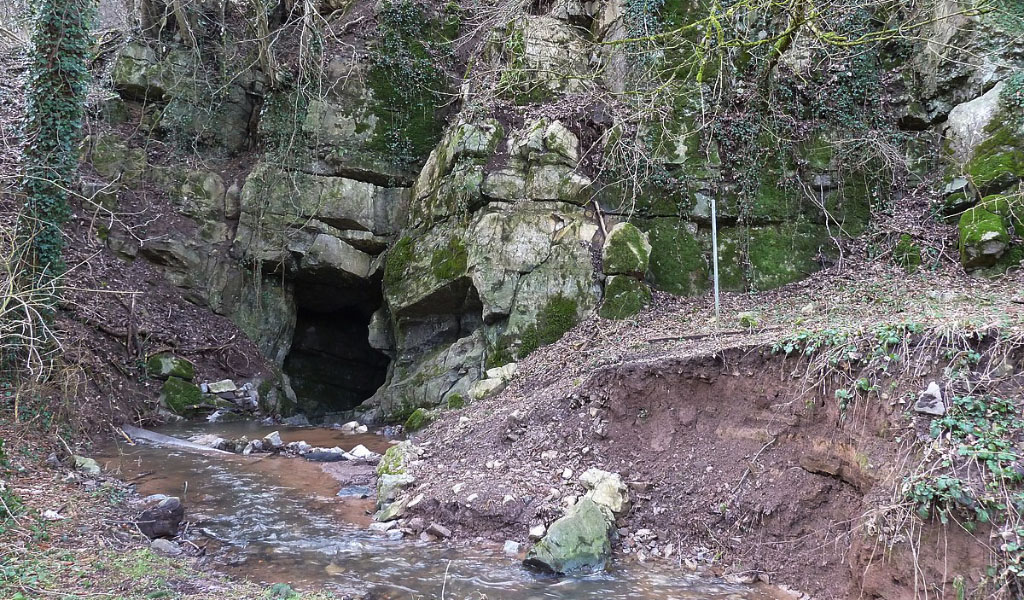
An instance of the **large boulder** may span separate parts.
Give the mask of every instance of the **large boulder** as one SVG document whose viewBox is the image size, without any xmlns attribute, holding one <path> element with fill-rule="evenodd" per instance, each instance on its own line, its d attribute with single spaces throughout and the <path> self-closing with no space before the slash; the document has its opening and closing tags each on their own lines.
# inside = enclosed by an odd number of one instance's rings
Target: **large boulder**
<svg viewBox="0 0 1024 600">
<path fill-rule="evenodd" d="M 959 222 L 959 245 L 961 262 L 966 270 L 971 270 L 994 266 L 1007 250 L 1010 244 L 1010 238 L 1005 218 L 979 205 L 964 212 Z"/>
<path fill-rule="evenodd" d="M 587 496 L 580 500 L 562 517 L 552 523 L 544 537 L 530 549 L 524 561 L 525 566 L 545 572 L 556 574 L 582 574 L 604 570 L 611 553 L 610 535 L 613 525 L 610 512 Z"/>
</svg>

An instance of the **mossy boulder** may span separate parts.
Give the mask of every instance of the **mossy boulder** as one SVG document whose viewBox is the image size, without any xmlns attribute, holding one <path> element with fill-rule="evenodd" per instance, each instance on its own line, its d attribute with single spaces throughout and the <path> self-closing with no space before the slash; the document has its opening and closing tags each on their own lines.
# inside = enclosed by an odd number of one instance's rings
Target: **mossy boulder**
<svg viewBox="0 0 1024 600">
<path fill-rule="evenodd" d="M 171 376 L 164 383 L 161 389 L 161 400 L 166 407 L 177 415 L 190 416 L 203 404 L 203 395 L 199 387 L 188 381 L 179 377 Z"/>
<path fill-rule="evenodd" d="M 610 511 L 601 507 L 589 497 L 584 497 L 569 510 L 566 515 L 552 523 L 543 539 L 533 546 L 528 553 L 524 562 L 525 566 L 545 572 L 556 574 L 583 574 L 602 570 L 606 565 L 611 553 L 610 537 L 612 522 Z"/>
<path fill-rule="evenodd" d="M 415 432 L 429 425 L 434 419 L 434 415 L 430 412 L 423 408 L 416 408 L 413 412 L 406 420 L 404 424 L 405 431 L 410 432 Z"/>
<path fill-rule="evenodd" d="M 608 275 L 633 275 L 639 277 L 643 277 L 648 269 L 651 252 L 651 245 L 644 233 L 634 225 L 630 223 L 619 223 L 610 230 L 604 244 L 602 254 L 602 264 L 603 272 Z"/>
<path fill-rule="evenodd" d="M 900 237 L 893 250 L 893 259 L 895 263 L 910 272 L 915 270 L 922 264 L 922 256 L 920 247 L 909 234 L 904 233 Z"/>
<path fill-rule="evenodd" d="M 406 473 L 409 464 L 413 459 L 414 446 L 410 442 L 406 441 L 390 447 L 384 454 L 377 466 L 376 472 L 379 478 L 385 475 L 402 475 Z"/>
<path fill-rule="evenodd" d="M 959 234 L 959 245 L 961 262 L 965 269 L 970 270 L 994 266 L 1009 248 L 1010 238 L 1005 218 L 982 207 L 975 207 L 964 212 L 958 224 Z"/>
<path fill-rule="evenodd" d="M 537 315 L 536 322 L 525 329 L 521 336 L 521 343 L 518 354 L 521 359 L 539 347 L 553 343 L 557 341 L 576 324 L 579 318 L 579 304 L 575 299 L 561 295 L 557 295 L 550 298 Z"/>
<path fill-rule="evenodd" d="M 599 311 L 600 317 L 617 320 L 624 319 L 637 315 L 651 300 L 651 292 L 647 285 L 635 278 L 624 275 L 613 275 L 608 278 L 605 288 L 605 296 L 604 301 Z"/>
<path fill-rule="evenodd" d="M 161 353 L 151 356 L 147 361 L 147 371 L 150 377 L 162 379 L 166 379 L 170 377 L 176 377 L 188 381 L 193 379 L 195 374 L 194 365 L 186 359 L 167 353 Z"/>
</svg>

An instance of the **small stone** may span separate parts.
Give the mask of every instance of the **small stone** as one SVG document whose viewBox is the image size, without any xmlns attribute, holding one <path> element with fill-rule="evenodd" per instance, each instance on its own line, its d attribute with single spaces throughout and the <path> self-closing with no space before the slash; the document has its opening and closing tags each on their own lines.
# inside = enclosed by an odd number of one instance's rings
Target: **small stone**
<svg viewBox="0 0 1024 600">
<path fill-rule="evenodd" d="M 520 552 L 521 544 L 513 540 L 505 540 L 503 548 L 503 553 L 507 556 L 513 557 L 517 557 Z"/>
<path fill-rule="evenodd" d="M 426 531 L 422 531 L 419 536 L 420 541 L 425 542 L 435 542 L 439 539 L 437 537 L 432 535 Z"/>
<path fill-rule="evenodd" d="M 229 379 L 219 381 L 206 384 L 208 388 L 208 393 L 217 394 L 232 392 L 234 392 L 238 389 L 235 383 Z"/>
<path fill-rule="evenodd" d="M 915 412 L 936 416 L 942 416 L 946 413 L 946 408 L 943 401 L 940 387 L 935 381 L 931 381 L 926 390 L 921 393 L 913 408 Z"/>
<path fill-rule="evenodd" d="M 529 539 L 532 541 L 536 541 L 542 539 L 546 531 L 546 526 L 542 524 L 538 524 L 533 526 L 529 530 Z"/>
<path fill-rule="evenodd" d="M 146 510 L 141 513 L 136 524 L 139 530 L 150 539 L 176 536 L 180 524 L 184 516 L 184 506 L 177 497 L 168 497 L 163 499 L 154 507 Z"/>
<path fill-rule="evenodd" d="M 801 314 L 806 316 L 811 315 L 816 312 L 816 307 L 815 303 L 811 302 L 803 306 L 800 310 Z"/>
<path fill-rule="evenodd" d="M 401 540 L 405 535 L 403 531 L 399 529 L 393 529 L 387 532 L 387 538 L 392 541 Z"/>
<path fill-rule="evenodd" d="M 556 450 L 546 450 L 541 453 L 541 459 L 545 461 L 553 461 L 557 459 L 558 453 Z"/>
<path fill-rule="evenodd" d="M 475 493 L 469 495 L 466 499 L 466 503 L 471 503 L 476 500 L 479 496 L 479 494 Z"/>
<path fill-rule="evenodd" d="M 368 530 L 380 533 L 384 533 L 389 531 L 394 528 L 397 524 L 393 521 L 386 522 L 374 522 L 369 525 Z"/>
<path fill-rule="evenodd" d="M 421 517 L 414 517 L 408 521 L 408 527 L 412 530 L 418 532 L 423 531 L 426 527 L 425 520 Z"/>
<path fill-rule="evenodd" d="M 181 555 L 183 551 L 180 546 L 166 539 L 159 538 L 154 540 L 150 543 L 150 549 L 158 553 L 169 556 L 176 556 Z"/>
<path fill-rule="evenodd" d="M 448 528 L 433 521 L 424 531 L 429 534 L 438 538 L 447 538 L 451 536 L 451 530 Z"/>
<path fill-rule="evenodd" d="M 573 474 L 573 472 L 571 468 L 565 468 L 562 473 L 561 475 L 563 479 L 567 480 L 572 478 Z"/>
<path fill-rule="evenodd" d="M 42 518 L 47 521 L 56 521 L 65 519 L 65 517 L 56 511 L 52 510 L 45 510 L 42 514 Z"/>
<path fill-rule="evenodd" d="M 289 452 L 301 455 L 308 453 L 312 450 L 312 446 L 304 441 L 295 441 L 287 444 L 286 449 Z"/>
<path fill-rule="evenodd" d="M 351 421 L 342 425 L 340 429 L 343 433 L 355 433 L 355 430 L 361 425 L 356 421 Z"/>
<path fill-rule="evenodd" d="M 365 425 L 360 425 L 355 428 L 355 433 L 358 434 L 364 434 L 368 432 L 368 427 Z"/>
<path fill-rule="evenodd" d="M 465 487 L 467 485 L 463 482 L 461 482 L 456 484 L 452 487 L 452 491 L 456 494 L 460 493 Z"/>
</svg>

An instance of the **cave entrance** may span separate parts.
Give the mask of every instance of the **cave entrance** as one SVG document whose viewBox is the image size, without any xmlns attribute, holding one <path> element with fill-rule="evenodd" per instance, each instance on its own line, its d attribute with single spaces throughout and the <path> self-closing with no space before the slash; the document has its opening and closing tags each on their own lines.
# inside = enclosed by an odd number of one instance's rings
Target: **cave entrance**
<svg viewBox="0 0 1024 600">
<path fill-rule="evenodd" d="M 297 315 L 293 342 L 283 365 L 284 372 L 288 375 L 297 400 L 295 412 L 304 414 L 311 419 L 352 409 L 374 394 L 385 382 L 390 358 L 372 347 L 368 340 L 368 327 L 373 313 L 382 303 L 379 291 L 369 287 L 341 288 L 304 284 L 300 282 L 296 286 Z"/>
</svg>

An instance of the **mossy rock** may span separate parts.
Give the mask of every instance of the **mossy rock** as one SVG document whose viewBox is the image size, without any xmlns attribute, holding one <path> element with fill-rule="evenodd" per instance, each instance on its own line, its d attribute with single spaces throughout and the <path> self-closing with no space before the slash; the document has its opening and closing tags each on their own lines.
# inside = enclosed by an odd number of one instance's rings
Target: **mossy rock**
<svg viewBox="0 0 1024 600">
<path fill-rule="evenodd" d="M 184 416 L 191 416 L 203 403 L 203 395 L 199 387 L 184 379 L 172 376 L 167 379 L 161 389 L 161 397 L 164 404 L 167 408 L 176 414 Z"/>
<path fill-rule="evenodd" d="M 136 148 L 131 148 L 115 134 L 105 134 L 90 141 L 88 159 L 98 174 L 109 181 L 117 180 L 122 184 L 130 187 L 140 181 L 146 169 L 147 158 L 144 150 Z"/>
<path fill-rule="evenodd" d="M 1024 126 L 1019 122 L 1021 118 L 1006 114 L 1005 109 L 994 117 L 985 130 L 989 137 L 976 147 L 969 162 L 965 166 L 964 170 L 979 193 L 983 196 L 1004 191 L 1024 177 Z"/>
<path fill-rule="evenodd" d="M 904 233 L 900 237 L 895 246 L 893 252 L 893 259 L 895 263 L 910 272 L 915 271 L 922 263 L 922 256 L 920 247 L 914 242 L 912 237 L 908 234 Z"/>
<path fill-rule="evenodd" d="M 602 255 L 602 264 L 603 272 L 608 275 L 632 275 L 643 277 L 649 266 L 651 247 L 646 235 L 632 223 L 619 223 L 613 227 L 609 233 L 604 245 Z"/>
<path fill-rule="evenodd" d="M 578 301 L 561 295 L 557 295 L 550 298 L 538 314 L 536 322 L 524 330 L 521 336 L 521 343 L 518 354 L 519 358 L 523 358 L 541 346 L 547 345 L 557 341 L 578 322 Z"/>
<path fill-rule="evenodd" d="M 975 207 L 964 212 L 958 225 L 959 233 L 959 245 L 961 264 L 968 270 L 990 267 L 996 264 L 1009 247 L 1010 237 L 1007 228 L 1007 220 L 1000 215 L 980 207 Z"/>
<path fill-rule="evenodd" d="M 1003 195 L 997 194 L 987 196 L 981 199 L 977 205 L 980 208 L 1001 216 L 1006 220 L 1008 224 L 1013 226 L 1017 235 L 1024 235 L 1024 198 L 1020 195 Z"/>
<path fill-rule="evenodd" d="M 608 278 L 605 288 L 605 299 L 599 311 L 600 316 L 607 319 L 621 320 L 634 316 L 640 312 L 651 300 L 651 292 L 647 285 L 632 277 L 625 275 L 613 275 Z"/>
<path fill-rule="evenodd" d="M 165 379 L 169 377 L 175 377 L 190 381 L 194 378 L 195 373 L 194 366 L 191 362 L 183 358 L 167 353 L 160 353 L 150 357 L 147 361 L 147 371 L 150 377 Z"/>
<path fill-rule="evenodd" d="M 826 246 L 832 243 L 824 226 L 803 222 L 796 222 L 772 226 L 751 228 L 748 249 L 748 258 L 750 266 L 749 276 L 752 287 L 758 291 L 776 288 L 804 278 L 820 269 L 819 254 L 826 250 Z"/>
<path fill-rule="evenodd" d="M 700 294 L 709 288 L 709 263 L 707 254 L 702 244 L 684 221 L 674 218 L 660 218 L 641 222 L 639 226 L 647 232 L 651 246 L 651 252 L 648 273 L 648 279 L 655 288 L 678 295 L 687 296 Z"/>
<path fill-rule="evenodd" d="M 405 431 L 410 432 L 415 432 L 429 425 L 434 419 L 434 415 L 430 412 L 423 408 L 416 408 L 406 420 L 404 424 Z"/>
<path fill-rule="evenodd" d="M 386 451 L 377 466 L 376 474 L 380 477 L 386 475 L 400 475 L 405 474 L 409 463 L 412 458 L 411 453 L 412 445 L 408 442 L 402 442 L 391 447 Z"/>
</svg>

